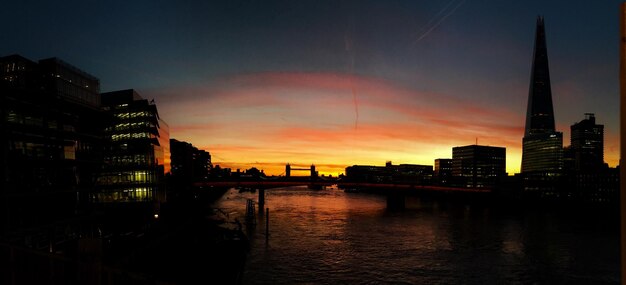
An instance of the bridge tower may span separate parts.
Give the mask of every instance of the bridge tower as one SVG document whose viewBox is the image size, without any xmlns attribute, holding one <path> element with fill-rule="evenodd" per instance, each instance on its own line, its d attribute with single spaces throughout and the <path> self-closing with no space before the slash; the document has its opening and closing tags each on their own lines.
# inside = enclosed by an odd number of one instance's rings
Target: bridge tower
<svg viewBox="0 0 626 285">
<path fill-rule="evenodd" d="M 315 165 L 312 164 L 310 168 L 311 176 L 312 178 L 316 178 L 318 175 L 318 174 L 315 169 Z"/>
<path fill-rule="evenodd" d="M 285 175 L 286 177 L 290 177 L 291 168 L 289 162 L 287 165 L 286 163 L 285 171 Z"/>
</svg>

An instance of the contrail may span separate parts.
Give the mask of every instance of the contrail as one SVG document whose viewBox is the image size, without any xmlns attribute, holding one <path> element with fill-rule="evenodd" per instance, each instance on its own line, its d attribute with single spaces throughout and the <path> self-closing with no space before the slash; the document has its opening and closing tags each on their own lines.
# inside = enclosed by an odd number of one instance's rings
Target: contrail
<svg viewBox="0 0 626 285">
<path fill-rule="evenodd" d="M 354 125 L 355 131 L 358 127 L 359 113 L 357 96 L 353 81 L 354 74 L 354 55 L 352 51 L 352 42 L 347 35 L 346 35 L 344 39 L 345 43 L 345 49 L 349 54 L 350 58 L 349 73 L 350 78 L 349 80 L 351 91 L 353 96 L 353 100 L 355 112 L 355 127 Z"/>
<path fill-rule="evenodd" d="M 355 130 L 358 128 L 359 112 L 357 96 L 356 91 L 354 87 L 353 80 L 354 57 L 355 56 L 351 55 L 351 64 L 350 79 L 350 83 L 351 91 L 353 96 L 353 100 L 355 112 L 355 127 L 354 125 Z"/>
<path fill-rule="evenodd" d="M 439 16 L 443 14 L 453 3 L 457 1 L 458 0 L 451 0 L 439 11 L 434 15 L 433 15 L 424 28 L 430 27 L 432 23 L 436 21 Z"/>
<path fill-rule="evenodd" d="M 413 43 L 413 45 L 417 44 L 420 41 L 427 36 L 435 29 L 445 20 L 455 12 L 466 0 L 462 0 L 456 4 L 451 10 L 442 17 L 424 33 L 416 40 Z M 441 10 L 434 16 L 436 17 L 441 14 L 450 7 L 450 5 L 456 0 L 452 0 Z M 430 24 L 434 18 L 428 23 Z"/>
</svg>

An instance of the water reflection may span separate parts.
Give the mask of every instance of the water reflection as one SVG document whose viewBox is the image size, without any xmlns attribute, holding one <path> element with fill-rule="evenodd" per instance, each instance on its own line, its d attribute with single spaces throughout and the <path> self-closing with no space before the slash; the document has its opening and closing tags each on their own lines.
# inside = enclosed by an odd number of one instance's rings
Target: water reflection
<svg viewBox="0 0 626 285">
<path fill-rule="evenodd" d="M 264 216 L 259 215 L 256 228 L 251 231 L 252 248 L 246 267 L 244 282 L 252 284 L 289 284 L 302 282 L 327 284 L 348 283 L 533 283 L 563 283 L 619 283 L 619 242 L 617 228 L 577 220 L 571 217 L 531 211 L 510 213 L 484 206 L 416 198 L 408 198 L 405 211 L 391 211 L 386 209 L 386 199 L 381 196 L 332 190 L 316 191 L 295 187 L 267 191 L 266 206 L 270 208 L 270 238 L 266 245 Z M 256 199 L 255 194 L 231 191 L 216 205 L 242 220 L 247 197 Z"/>
</svg>

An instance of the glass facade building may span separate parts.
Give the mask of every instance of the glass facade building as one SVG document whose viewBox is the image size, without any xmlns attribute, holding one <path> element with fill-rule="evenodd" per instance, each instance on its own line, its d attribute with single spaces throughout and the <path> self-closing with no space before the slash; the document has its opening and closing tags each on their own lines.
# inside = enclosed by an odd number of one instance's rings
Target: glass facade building
<svg viewBox="0 0 626 285">
<path fill-rule="evenodd" d="M 104 154 L 104 166 L 98 181 L 97 190 L 91 197 L 94 202 L 130 202 L 153 201 L 157 199 L 162 199 L 162 179 L 165 173 L 170 171 L 169 140 L 169 132 L 168 127 L 159 116 L 156 105 L 143 98 L 135 91 L 131 89 L 105 93 L 102 94 L 102 104 L 110 119 L 110 123 L 105 127 L 105 137 L 107 141 Z"/>
<path fill-rule="evenodd" d="M 98 79 L 72 66 L 57 58 L 52 58 L 39 61 L 39 65 L 44 74 L 44 84 L 48 90 L 54 90 L 55 95 L 62 97 L 66 100 L 85 105 L 97 107 L 100 107 L 99 83 Z"/>
<path fill-rule="evenodd" d="M 476 145 L 467 145 L 469 146 L 454 147 L 452 150 L 452 174 L 456 181 L 466 187 L 490 187 L 495 185 L 501 177 L 506 176 L 506 149 L 503 147 L 496 147 Z"/>
<path fill-rule="evenodd" d="M 522 169 L 523 173 L 532 172 L 539 172 L 560 173 L 563 168 L 563 136 L 561 132 L 551 132 L 553 133 L 537 134 L 523 138 Z"/>
<path fill-rule="evenodd" d="M 7 229 L 31 226 L 72 216 L 84 209 L 88 201 L 89 193 L 93 189 L 102 164 L 103 135 L 102 130 L 106 117 L 100 108 L 99 95 L 99 79 L 67 63 L 55 58 L 46 59 L 36 62 L 17 55 L 0 57 L 0 122 L 2 146 L 1 158 L 2 184 L 1 191 L 3 224 Z"/>
</svg>

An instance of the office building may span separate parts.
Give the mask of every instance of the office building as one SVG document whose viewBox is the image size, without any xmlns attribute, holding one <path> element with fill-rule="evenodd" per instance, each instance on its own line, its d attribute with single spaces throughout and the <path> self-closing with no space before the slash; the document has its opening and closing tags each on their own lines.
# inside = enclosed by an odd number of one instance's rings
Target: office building
<svg viewBox="0 0 626 285">
<path fill-rule="evenodd" d="M 160 201 L 164 199 L 163 178 L 165 173 L 170 172 L 169 126 L 160 118 L 156 105 L 141 97 L 134 89 L 102 93 L 102 102 L 103 108 L 110 117 L 110 122 L 105 129 L 105 136 L 107 140 L 104 156 L 104 167 L 98 181 L 97 190 L 92 196 L 92 200 L 97 203 L 116 202 L 135 202 Z"/>
<path fill-rule="evenodd" d="M 441 158 L 439 159 L 435 159 L 434 168 L 434 178 L 437 183 L 441 185 L 446 185 L 450 183 L 451 182 L 452 174 L 452 159 L 445 159 Z"/>
<path fill-rule="evenodd" d="M 385 167 L 390 174 L 394 183 L 409 184 L 424 185 L 428 185 L 432 184 L 433 170 L 433 166 L 431 165 L 403 164 L 393 165 L 390 160 L 389 162 L 387 162 Z"/>
<path fill-rule="evenodd" d="M 212 167 L 210 152 L 196 148 L 192 144 L 174 139 L 170 139 L 171 161 L 171 176 L 179 183 L 191 183 L 206 180 Z"/>
<path fill-rule="evenodd" d="M 461 184 L 460 186 L 477 188 L 478 187 L 490 187 L 495 186 L 499 179 L 506 176 L 506 149 L 503 147 L 496 147 L 476 145 L 467 145 L 469 146 L 454 147 L 452 150 L 452 174 Z"/>
<path fill-rule="evenodd" d="M 433 167 L 429 165 L 406 164 L 394 165 L 390 162 L 387 162 L 385 166 L 356 165 L 347 167 L 346 170 L 346 180 L 356 182 L 381 183 L 395 183 L 404 184 L 429 185 L 432 183 L 433 171 Z"/>
<path fill-rule="evenodd" d="M 604 125 L 597 125 L 595 119 L 595 115 L 591 113 L 585 113 L 585 119 L 571 126 L 571 150 L 574 162 L 574 166 L 575 170 L 588 172 L 591 171 L 598 171 L 604 168 L 603 152 L 604 150 Z"/>
<path fill-rule="evenodd" d="M 604 147 L 604 126 L 596 124 L 595 115 L 591 113 L 585 113 L 585 119 L 571 126 L 571 145 L 566 149 L 567 173 L 567 184 L 568 196 L 579 201 L 598 204 L 616 205 L 619 199 L 619 168 L 610 168 L 605 164 L 603 159 Z"/>
<path fill-rule="evenodd" d="M 352 166 L 346 167 L 346 179 L 351 182 L 359 182 L 382 183 L 392 183 L 392 178 L 390 174 L 386 171 L 386 167 L 382 166 L 358 165 L 354 165 Z"/>
<path fill-rule="evenodd" d="M 563 137 L 561 132 L 555 132 L 550 134 L 540 134 L 524 137 L 523 142 L 522 164 L 521 173 L 538 173 L 550 176 L 558 175 L 563 169 Z"/>
<path fill-rule="evenodd" d="M 563 140 L 562 133 L 555 130 L 555 124 L 550 81 L 544 20 L 542 16 L 537 19 L 535 43 L 530 82 L 529 95 L 526 118 L 525 133 L 523 139 L 523 146 L 521 173 L 538 173 L 541 175 L 553 176 L 560 172 L 563 167 Z"/>
<path fill-rule="evenodd" d="M 44 59 L 36 62 L 18 55 L 12 55 L 0 58 L 0 105 L 2 141 L 1 176 L 2 219 L 6 229 L 32 226 L 72 216 L 83 210 L 88 202 L 89 194 L 96 182 L 102 161 L 103 134 L 102 130 L 106 118 L 100 108 L 99 87 L 99 79 L 57 58 Z"/>
</svg>

